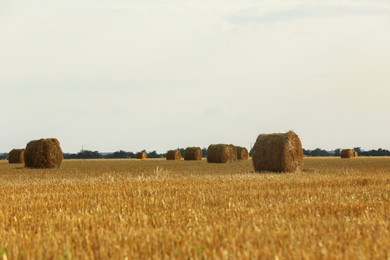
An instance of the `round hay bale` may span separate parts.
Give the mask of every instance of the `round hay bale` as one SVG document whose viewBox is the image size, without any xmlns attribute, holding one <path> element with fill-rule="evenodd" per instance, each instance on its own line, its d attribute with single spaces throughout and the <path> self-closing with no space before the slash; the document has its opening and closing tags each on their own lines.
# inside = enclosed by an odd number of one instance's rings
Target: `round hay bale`
<svg viewBox="0 0 390 260">
<path fill-rule="evenodd" d="M 354 151 L 355 150 L 349 149 L 343 149 L 342 151 L 341 149 L 340 156 L 340 157 L 345 159 L 346 158 L 353 158 L 355 154 Z"/>
<path fill-rule="evenodd" d="M 144 150 L 143 152 L 138 152 L 136 157 L 138 158 L 136 159 L 140 159 L 143 160 L 147 158 L 147 154 Z"/>
<path fill-rule="evenodd" d="M 184 160 L 202 160 L 202 151 L 200 147 L 187 147 L 184 153 Z"/>
<path fill-rule="evenodd" d="M 167 160 L 180 160 L 181 158 L 181 154 L 179 150 L 169 150 L 167 153 L 167 157 L 166 155 Z"/>
<path fill-rule="evenodd" d="M 15 164 L 24 163 L 24 153 L 25 149 L 14 149 L 10 151 L 8 156 L 8 160 L 10 164 Z"/>
<path fill-rule="evenodd" d="M 249 155 L 248 150 L 244 147 L 242 147 L 236 146 L 237 158 L 239 160 L 247 160 L 249 159 Z"/>
<path fill-rule="evenodd" d="M 357 151 L 354 151 L 354 157 L 358 157 L 359 156 Z"/>
<path fill-rule="evenodd" d="M 237 160 L 237 154 L 236 149 L 234 145 L 224 144 L 213 144 L 208 147 L 207 152 L 207 162 L 210 163 L 227 163 L 232 162 Z"/>
<path fill-rule="evenodd" d="M 30 141 L 27 145 L 24 154 L 25 163 L 25 167 L 34 168 L 51 168 L 60 167 L 61 163 L 63 159 L 63 153 L 58 140 L 54 138 L 50 138 L 48 139 L 43 139 Z"/>
<path fill-rule="evenodd" d="M 259 172 L 263 171 L 278 172 L 294 172 L 303 168 L 303 151 L 300 139 L 294 132 L 290 131 L 286 133 L 260 134 L 252 150 L 253 153 L 252 158 L 255 171 Z"/>
</svg>

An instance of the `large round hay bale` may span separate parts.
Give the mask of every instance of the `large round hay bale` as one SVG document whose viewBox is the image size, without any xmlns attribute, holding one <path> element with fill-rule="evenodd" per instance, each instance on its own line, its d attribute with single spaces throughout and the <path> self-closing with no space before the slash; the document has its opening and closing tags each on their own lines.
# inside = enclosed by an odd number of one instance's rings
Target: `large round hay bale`
<svg viewBox="0 0 390 260">
<path fill-rule="evenodd" d="M 143 160 L 147 158 L 147 153 L 144 151 L 140 152 L 138 152 L 136 157 L 138 158 L 136 159 L 140 159 Z"/>
<path fill-rule="evenodd" d="M 184 160 L 202 160 L 202 151 L 200 147 L 187 147 L 184 153 Z"/>
<path fill-rule="evenodd" d="M 181 154 L 179 150 L 169 150 L 167 153 L 167 157 L 166 155 L 167 160 L 180 160 L 181 158 Z"/>
<path fill-rule="evenodd" d="M 342 151 L 341 149 L 340 156 L 342 158 L 353 158 L 355 154 L 354 151 L 355 150 L 349 149 L 343 149 Z"/>
<path fill-rule="evenodd" d="M 10 164 L 15 164 L 24 163 L 24 149 L 14 149 L 10 151 L 8 156 L 8 160 Z"/>
<path fill-rule="evenodd" d="M 242 147 L 236 146 L 237 158 L 239 160 L 248 160 L 249 156 L 248 150 L 244 147 Z"/>
<path fill-rule="evenodd" d="M 27 145 L 25 151 L 24 156 L 25 162 L 25 166 L 31 168 L 51 168 L 60 167 L 61 163 L 63 159 L 63 153 L 58 140 L 54 138 L 47 139 L 43 139 L 30 141 Z"/>
<path fill-rule="evenodd" d="M 234 145 L 224 144 L 213 144 L 208 147 L 207 152 L 207 162 L 210 163 L 227 163 L 232 162 L 237 160 L 237 154 L 236 149 Z"/>
<path fill-rule="evenodd" d="M 260 171 L 281 172 L 294 172 L 303 168 L 303 151 L 301 142 L 298 136 L 294 132 L 290 131 L 286 133 L 263 134 L 259 135 L 255 144 L 252 150 L 253 153 L 252 158 L 255 171 L 262 172 Z"/>
</svg>

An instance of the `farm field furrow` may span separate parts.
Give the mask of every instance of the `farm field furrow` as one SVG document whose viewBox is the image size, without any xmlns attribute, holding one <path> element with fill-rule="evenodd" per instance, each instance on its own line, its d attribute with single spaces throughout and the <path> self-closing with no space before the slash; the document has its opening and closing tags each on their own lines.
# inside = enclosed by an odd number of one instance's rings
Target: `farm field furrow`
<svg viewBox="0 0 390 260">
<path fill-rule="evenodd" d="M 210 258 L 233 259 L 265 258 L 346 259 L 390 259 L 390 158 L 359 158 L 351 159 L 327 158 L 304 158 L 304 171 L 292 174 L 254 173 L 251 160 L 224 164 L 208 164 L 205 160 L 192 162 L 184 161 L 148 160 L 64 160 L 60 169 L 44 170 L 24 169 L 22 164 L 12 165 L 0 160 L 0 258 L 16 259 L 77 258 L 121 259 L 128 258 Z"/>
</svg>

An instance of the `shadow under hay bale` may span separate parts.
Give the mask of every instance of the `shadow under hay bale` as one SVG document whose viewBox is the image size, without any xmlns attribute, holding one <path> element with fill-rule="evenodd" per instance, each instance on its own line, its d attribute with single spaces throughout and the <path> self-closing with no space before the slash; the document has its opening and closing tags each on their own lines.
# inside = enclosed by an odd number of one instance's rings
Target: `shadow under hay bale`
<svg viewBox="0 0 390 260">
<path fill-rule="evenodd" d="M 202 160 L 202 151 L 200 147 L 187 147 L 184 153 L 184 160 Z"/>
<path fill-rule="evenodd" d="M 10 164 L 15 164 L 24 163 L 24 149 L 14 149 L 10 151 L 8 155 L 8 160 Z"/>
<path fill-rule="evenodd" d="M 147 153 L 145 151 L 141 152 L 137 153 L 137 154 L 136 158 L 139 159 L 143 160 L 147 158 Z"/>
<path fill-rule="evenodd" d="M 181 158 L 181 154 L 179 150 L 169 150 L 167 153 L 167 157 L 166 155 L 167 160 L 180 160 Z"/>
<path fill-rule="evenodd" d="M 248 150 L 244 147 L 242 147 L 236 146 L 237 158 L 237 160 L 247 160 L 249 159 L 249 155 Z"/>
<path fill-rule="evenodd" d="M 355 154 L 354 150 L 350 149 L 343 149 L 342 151 L 341 149 L 340 156 L 340 157 L 344 159 L 348 158 L 352 158 L 356 155 Z"/>
<path fill-rule="evenodd" d="M 264 171 L 277 172 L 294 172 L 303 168 L 303 151 L 301 142 L 298 136 L 294 132 L 290 131 L 286 133 L 263 134 L 259 135 L 255 144 L 252 150 L 253 153 L 252 158 L 255 171 L 260 172 Z"/>
<path fill-rule="evenodd" d="M 58 140 L 54 138 L 47 139 L 43 139 L 30 141 L 27 145 L 24 153 L 25 167 L 32 168 L 51 168 L 60 167 L 61 163 L 63 159 L 63 153 Z"/>
<path fill-rule="evenodd" d="M 208 147 L 207 152 L 207 162 L 210 163 L 227 163 L 232 162 L 237 160 L 237 153 L 236 149 L 234 145 L 222 144 L 213 144 Z"/>
</svg>

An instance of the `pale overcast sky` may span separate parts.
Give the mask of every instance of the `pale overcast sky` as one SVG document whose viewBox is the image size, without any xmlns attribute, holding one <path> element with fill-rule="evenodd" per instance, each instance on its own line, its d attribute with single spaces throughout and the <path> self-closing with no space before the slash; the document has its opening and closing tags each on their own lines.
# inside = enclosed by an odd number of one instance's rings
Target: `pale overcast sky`
<svg viewBox="0 0 390 260">
<path fill-rule="evenodd" d="M 24 147 L 29 140 L 47 137 L 58 137 L 65 152 L 76 152 L 82 149 L 105 151 L 127 150 L 135 152 L 143 149 L 161 152 L 177 147 L 196 146 L 206 147 L 211 143 L 231 143 L 248 147 L 254 142 L 258 134 L 294 130 L 300 137 L 306 149 L 320 148 L 329 149 L 361 146 L 366 149 L 390 148 L 389 100 L 390 96 L 390 0 L 368 0 L 301 1 L 289 0 L 173 0 L 169 1 L 131 0 L 59 0 L 0 0 L 0 103 L 2 107 L 0 151 L 5 153 L 13 148 Z"/>
</svg>

